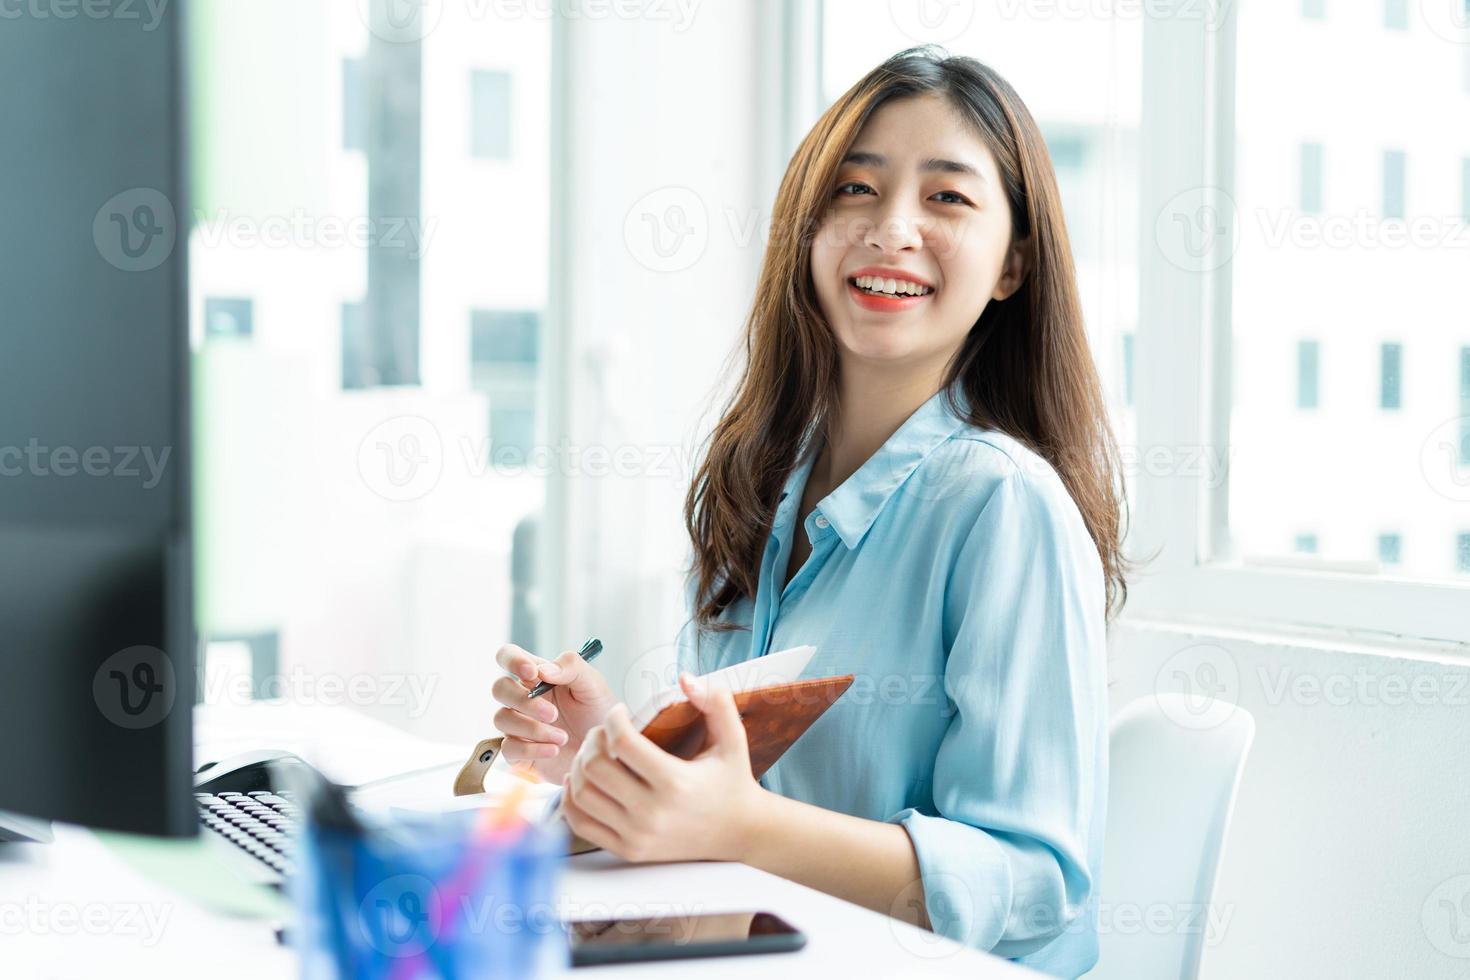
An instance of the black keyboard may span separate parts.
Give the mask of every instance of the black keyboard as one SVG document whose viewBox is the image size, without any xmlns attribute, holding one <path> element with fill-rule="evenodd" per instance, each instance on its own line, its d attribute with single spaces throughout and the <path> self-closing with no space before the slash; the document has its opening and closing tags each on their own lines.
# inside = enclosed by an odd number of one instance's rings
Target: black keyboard
<svg viewBox="0 0 1470 980">
<path fill-rule="evenodd" d="M 294 845 L 300 814 L 289 790 L 274 791 L 195 793 L 203 826 L 223 837 L 270 869 L 276 876 L 285 877 L 294 873 Z"/>
</svg>

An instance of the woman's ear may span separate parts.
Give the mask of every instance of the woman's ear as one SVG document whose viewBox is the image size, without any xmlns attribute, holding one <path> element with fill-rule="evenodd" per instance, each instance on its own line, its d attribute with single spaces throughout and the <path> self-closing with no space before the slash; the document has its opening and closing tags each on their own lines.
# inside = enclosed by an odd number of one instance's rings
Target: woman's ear
<svg viewBox="0 0 1470 980">
<path fill-rule="evenodd" d="M 1013 243 L 1008 251 L 1003 268 L 992 294 L 992 299 L 999 301 L 1007 299 L 1017 291 L 1024 281 L 1027 273 L 1027 256 L 1029 252 L 1029 239 L 1024 239 Z"/>
</svg>

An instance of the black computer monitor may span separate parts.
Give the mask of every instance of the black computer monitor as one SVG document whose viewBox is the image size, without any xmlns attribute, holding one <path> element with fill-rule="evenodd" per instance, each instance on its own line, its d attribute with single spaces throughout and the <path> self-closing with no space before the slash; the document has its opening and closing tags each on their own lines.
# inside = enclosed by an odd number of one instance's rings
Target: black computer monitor
<svg viewBox="0 0 1470 980">
<path fill-rule="evenodd" d="M 0 811 L 133 832 L 189 836 L 196 828 L 190 786 L 195 657 L 190 563 L 187 293 L 179 6 L 110 5 L 61 8 L 43 5 L 18 6 L 0 32 L 0 493 Z"/>
</svg>

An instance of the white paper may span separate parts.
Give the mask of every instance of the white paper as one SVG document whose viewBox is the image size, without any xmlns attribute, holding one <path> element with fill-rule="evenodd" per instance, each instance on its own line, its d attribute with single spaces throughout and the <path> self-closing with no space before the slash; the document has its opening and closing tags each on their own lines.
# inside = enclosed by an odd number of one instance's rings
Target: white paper
<svg viewBox="0 0 1470 980">
<path fill-rule="evenodd" d="M 816 646 L 804 645 L 738 663 L 701 676 L 701 680 L 713 687 L 723 687 L 735 693 L 776 686 L 794 681 L 800 676 L 816 652 Z M 687 700 L 681 688 L 676 684 L 657 693 L 632 715 L 633 726 L 640 731 L 662 710 L 668 705 Z"/>
</svg>

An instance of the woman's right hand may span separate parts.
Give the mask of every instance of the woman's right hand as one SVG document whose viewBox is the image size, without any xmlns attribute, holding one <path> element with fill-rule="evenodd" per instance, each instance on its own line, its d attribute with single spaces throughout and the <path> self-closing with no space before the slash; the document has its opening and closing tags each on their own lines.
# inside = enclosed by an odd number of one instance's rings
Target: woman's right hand
<svg viewBox="0 0 1470 980">
<path fill-rule="evenodd" d="M 553 660 L 542 659 L 511 643 L 498 650 L 495 661 L 508 673 L 492 685 L 493 699 L 502 706 L 494 715 L 493 724 L 505 736 L 501 753 L 509 763 L 527 763 L 543 779 L 557 784 L 567 774 L 587 732 L 601 724 L 616 701 L 604 677 L 574 651 L 566 651 Z M 528 698 L 530 690 L 542 681 L 548 681 L 556 686 L 539 698 Z"/>
</svg>

